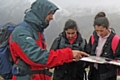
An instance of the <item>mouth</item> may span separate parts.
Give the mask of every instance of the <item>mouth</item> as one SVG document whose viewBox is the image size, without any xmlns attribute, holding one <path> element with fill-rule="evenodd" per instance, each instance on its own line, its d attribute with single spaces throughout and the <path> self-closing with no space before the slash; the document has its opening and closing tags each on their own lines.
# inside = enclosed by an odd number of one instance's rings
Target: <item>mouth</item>
<svg viewBox="0 0 120 80">
<path fill-rule="evenodd" d="M 102 37 L 104 37 L 104 35 L 99 35 Z"/>
<path fill-rule="evenodd" d="M 72 40 L 74 38 L 69 38 L 69 40 Z"/>
</svg>

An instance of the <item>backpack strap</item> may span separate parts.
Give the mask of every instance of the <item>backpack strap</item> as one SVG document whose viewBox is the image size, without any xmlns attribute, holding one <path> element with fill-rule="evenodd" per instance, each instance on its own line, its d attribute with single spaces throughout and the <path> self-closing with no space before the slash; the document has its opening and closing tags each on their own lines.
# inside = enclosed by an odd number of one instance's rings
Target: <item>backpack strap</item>
<svg viewBox="0 0 120 80">
<path fill-rule="evenodd" d="M 82 43 L 79 45 L 83 48 L 81 49 L 84 50 L 86 42 L 86 40 L 84 39 L 82 39 Z"/>
<path fill-rule="evenodd" d="M 92 35 L 91 38 L 91 43 L 93 46 L 94 42 L 94 35 Z"/>
<path fill-rule="evenodd" d="M 28 29 L 32 35 L 33 39 L 34 38 L 36 37 L 34 36 L 32 30 L 26 22 L 23 22 L 19 23 L 16 25 L 24 27 Z"/>
<path fill-rule="evenodd" d="M 52 72 L 49 72 L 49 69 L 46 69 L 42 70 L 36 70 L 28 71 L 28 74 L 32 75 L 35 74 L 44 74 L 51 77 L 52 76 Z"/>
<path fill-rule="evenodd" d="M 115 54 L 116 50 L 117 47 L 120 39 L 119 36 L 115 35 L 114 36 L 112 40 L 112 46 L 111 46 L 114 54 Z"/>
<path fill-rule="evenodd" d="M 119 36 L 115 35 L 114 34 L 114 38 L 113 36 L 111 47 L 112 47 L 113 54 L 115 54 L 116 50 L 117 47 L 120 39 Z M 92 35 L 91 38 L 91 43 L 93 46 L 94 42 L 94 35 Z"/>
<path fill-rule="evenodd" d="M 50 69 L 46 68 L 42 70 L 27 70 L 23 67 L 17 64 L 14 64 L 12 68 L 12 74 L 18 76 L 24 76 L 28 74 L 30 75 L 37 74 L 44 74 L 48 76 L 52 76 L 52 73 L 48 70 Z"/>
<path fill-rule="evenodd" d="M 22 22 L 17 25 L 19 26 L 25 27 L 30 31 L 31 31 L 30 28 L 26 22 Z"/>
</svg>

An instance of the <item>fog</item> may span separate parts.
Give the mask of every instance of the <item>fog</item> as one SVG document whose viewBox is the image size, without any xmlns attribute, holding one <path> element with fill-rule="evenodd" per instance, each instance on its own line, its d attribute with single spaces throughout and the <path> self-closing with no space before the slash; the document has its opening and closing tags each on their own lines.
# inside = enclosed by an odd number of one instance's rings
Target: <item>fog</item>
<svg viewBox="0 0 120 80">
<path fill-rule="evenodd" d="M 60 9 L 60 10 L 63 9 L 69 8 L 68 7 L 73 9 L 74 12 L 74 9 L 72 8 L 75 8 L 75 10 L 79 8 L 81 9 L 85 9 L 86 8 L 91 10 L 91 12 L 96 12 L 102 10 L 107 11 L 109 13 L 113 13 L 118 12 L 120 15 L 120 8 L 118 7 L 120 7 L 119 3 L 120 5 L 120 0 L 48 0 L 56 4 Z M 35 1 L 36 0 L 29 0 L 31 3 Z"/>
<path fill-rule="evenodd" d="M 91 35 L 94 29 L 93 26 L 93 21 L 94 17 L 98 12 L 103 11 L 105 12 L 110 22 L 110 27 L 113 27 L 118 35 L 120 36 L 119 28 L 120 14 L 120 0 L 49 0 L 52 2 L 56 4 L 59 8 L 59 10 L 55 13 L 54 18 L 55 19 L 51 21 L 49 26 L 45 31 L 45 37 L 47 41 L 48 46 L 48 50 L 53 41 L 59 34 L 61 32 L 62 32 L 64 25 L 66 21 L 66 20 L 71 19 L 75 20 L 77 22 L 80 33 L 81 31 L 82 36 L 88 40 L 90 35 Z M 0 0 L 0 23 L 13 22 L 17 24 L 18 23 L 22 21 L 23 21 L 24 16 L 24 12 L 25 10 L 30 8 L 30 4 L 31 4 L 36 0 Z"/>
</svg>

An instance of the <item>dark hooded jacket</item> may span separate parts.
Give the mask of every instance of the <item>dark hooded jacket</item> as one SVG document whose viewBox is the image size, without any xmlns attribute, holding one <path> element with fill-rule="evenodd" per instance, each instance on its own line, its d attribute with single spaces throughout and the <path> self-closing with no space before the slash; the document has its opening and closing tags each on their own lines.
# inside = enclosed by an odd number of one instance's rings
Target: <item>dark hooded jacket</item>
<svg viewBox="0 0 120 80">
<path fill-rule="evenodd" d="M 15 28 L 10 37 L 9 44 L 10 42 L 10 49 L 12 56 L 13 59 L 17 65 L 21 67 L 25 70 L 27 71 L 31 71 L 35 70 L 39 72 L 37 73 L 31 73 L 33 74 L 28 73 L 24 75 L 20 76 L 20 75 L 15 76 L 15 74 L 12 79 L 13 80 L 50 80 L 50 76 L 46 75 L 45 72 L 42 72 L 41 74 L 41 70 L 44 70 L 46 68 L 55 67 L 53 66 L 62 65 L 64 63 L 72 62 L 73 57 L 72 52 L 73 51 L 69 48 L 66 48 L 55 51 L 54 50 L 48 51 L 47 52 L 46 45 L 44 35 L 44 30 L 49 24 L 49 22 L 45 22 L 45 19 L 48 14 L 52 11 L 54 11 L 55 12 L 58 8 L 52 3 L 46 0 L 38 0 L 32 4 L 31 9 L 31 10 L 26 12 L 24 19 L 24 22 L 28 25 L 26 26 L 30 28 L 29 29 L 25 27 L 19 25 Z M 64 53 L 69 53 L 65 55 L 64 54 Z M 63 56 L 65 57 L 62 57 Z"/>
<path fill-rule="evenodd" d="M 53 78 L 53 80 L 84 80 L 84 75 L 85 69 L 84 71 L 85 63 L 81 61 L 75 62 L 76 61 L 69 63 L 65 63 L 62 65 L 55 67 Z M 75 41 L 74 40 L 73 44 L 70 44 L 68 39 L 66 37 L 65 32 L 63 32 L 59 35 L 60 36 L 56 38 L 53 43 L 51 47 L 51 50 L 55 50 L 60 49 L 67 47 L 69 47 L 73 50 L 76 50 L 85 51 L 86 45 L 87 44 L 86 40 L 82 38 L 81 34 L 79 32 L 77 33 L 77 37 Z M 63 53 L 66 54 L 68 53 Z"/>
<path fill-rule="evenodd" d="M 90 66 L 90 70 L 88 75 L 90 76 L 88 76 L 89 80 L 116 80 L 117 74 L 117 67 L 115 65 L 105 64 L 98 64 L 98 69 L 95 68 L 93 63 L 91 63 Z M 113 33 L 112 30 L 104 45 L 102 49 L 102 53 L 101 53 L 100 57 L 104 57 L 112 59 L 120 59 L 120 47 L 119 49 L 120 45 L 120 42 L 119 42 L 117 47 L 115 53 L 113 52 L 111 47 L 113 36 L 114 38 L 115 33 Z M 98 41 L 99 37 L 95 31 L 94 30 L 93 36 L 94 34 L 94 42 L 92 45 L 91 39 L 90 37 L 89 43 L 87 47 L 87 52 L 91 54 L 90 55 L 96 56 L 95 52 L 96 48 L 98 45 Z"/>
</svg>

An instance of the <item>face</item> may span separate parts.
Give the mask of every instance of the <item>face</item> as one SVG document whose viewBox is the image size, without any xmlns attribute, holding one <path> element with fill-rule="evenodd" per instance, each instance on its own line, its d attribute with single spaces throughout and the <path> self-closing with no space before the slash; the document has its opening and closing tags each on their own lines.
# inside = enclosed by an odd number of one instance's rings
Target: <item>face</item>
<svg viewBox="0 0 120 80">
<path fill-rule="evenodd" d="M 104 37 L 108 35 L 109 34 L 109 30 L 106 28 L 102 26 L 97 26 L 97 25 L 93 28 L 95 28 L 95 30 L 99 36 Z"/>
<path fill-rule="evenodd" d="M 69 29 L 65 31 L 66 35 L 69 40 L 73 39 L 77 34 L 77 31 L 74 29 Z"/>
<path fill-rule="evenodd" d="M 45 20 L 45 22 L 51 22 L 49 21 L 53 20 L 54 11 L 52 11 L 52 12 L 48 14 Z"/>
</svg>

